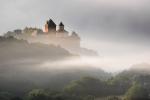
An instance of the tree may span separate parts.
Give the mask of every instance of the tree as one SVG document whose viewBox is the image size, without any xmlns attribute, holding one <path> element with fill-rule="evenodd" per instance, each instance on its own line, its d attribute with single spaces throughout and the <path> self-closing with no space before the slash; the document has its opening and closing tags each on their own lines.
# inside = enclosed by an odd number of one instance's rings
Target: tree
<svg viewBox="0 0 150 100">
<path fill-rule="evenodd" d="M 125 100 L 150 100 L 148 98 L 148 94 L 146 89 L 141 86 L 140 84 L 136 83 L 134 83 L 132 87 L 128 90 L 125 96 Z"/>
<path fill-rule="evenodd" d="M 32 90 L 30 93 L 29 91 L 28 97 L 27 95 L 28 100 L 48 100 L 48 94 L 43 90 L 39 89 L 36 89 Z"/>
<path fill-rule="evenodd" d="M 104 92 L 106 88 L 104 87 L 106 87 L 104 82 L 103 82 L 98 79 L 97 79 L 90 77 L 85 77 L 83 78 L 82 78 L 79 80 L 71 82 L 68 86 L 66 86 L 64 90 L 65 90 L 65 92 L 73 95 L 80 96 L 78 95 L 83 96 L 91 95 L 95 96 L 104 95 Z"/>
</svg>

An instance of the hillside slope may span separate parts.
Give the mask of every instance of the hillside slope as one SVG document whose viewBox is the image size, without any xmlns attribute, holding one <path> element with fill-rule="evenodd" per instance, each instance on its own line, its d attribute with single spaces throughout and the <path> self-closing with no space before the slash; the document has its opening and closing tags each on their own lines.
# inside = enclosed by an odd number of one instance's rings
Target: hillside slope
<svg viewBox="0 0 150 100">
<path fill-rule="evenodd" d="M 70 57 L 75 57 L 79 59 L 80 59 L 80 57 L 76 55 L 76 56 L 69 53 L 69 52 L 62 48 L 51 45 L 40 44 L 38 43 L 30 44 L 27 42 L 22 40 L 18 40 L 11 37 L 7 38 L 0 37 L 0 42 L 0 84 L 0 91 L 7 91 L 19 93 L 26 92 L 34 88 L 49 88 L 55 90 L 59 90 L 61 89 L 72 80 L 80 79 L 81 77 L 88 76 L 96 77 L 100 79 L 107 79 L 111 75 L 107 73 L 100 69 L 89 66 L 81 67 L 72 66 L 63 68 L 60 68 L 60 66 L 49 66 L 49 68 L 45 67 L 42 66 L 44 62 L 48 62 L 51 63 L 56 61 L 63 60 Z"/>
</svg>

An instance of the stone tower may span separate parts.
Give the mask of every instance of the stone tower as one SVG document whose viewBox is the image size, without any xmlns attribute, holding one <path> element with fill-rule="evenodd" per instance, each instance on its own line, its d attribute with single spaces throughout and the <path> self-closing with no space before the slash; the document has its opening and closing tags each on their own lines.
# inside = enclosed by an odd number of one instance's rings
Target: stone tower
<svg viewBox="0 0 150 100">
<path fill-rule="evenodd" d="M 53 19 L 52 21 L 51 19 L 47 21 L 45 25 L 45 32 L 48 33 L 56 33 L 56 25 L 53 21 Z"/>
<path fill-rule="evenodd" d="M 64 24 L 61 22 L 59 25 L 59 31 L 64 31 Z"/>
<path fill-rule="evenodd" d="M 57 31 L 57 36 L 60 37 L 68 37 L 68 31 L 66 31 L 64 27 L 65 27 L 63 23 L 61 22 L 60 21 L 59 28 Z"/>
</svg>

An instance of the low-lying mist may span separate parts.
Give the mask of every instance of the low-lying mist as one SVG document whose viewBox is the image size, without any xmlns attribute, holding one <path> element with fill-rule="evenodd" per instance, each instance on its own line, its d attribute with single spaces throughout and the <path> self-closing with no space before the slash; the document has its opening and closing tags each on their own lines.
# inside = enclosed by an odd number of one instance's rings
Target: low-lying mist
<svg viewBox="0 0 150 100">
<path fill-rule="evenodd" d="M 70 53 L 66 50 L 60 47 L 52 45 L 46 45 L 38 43 L 29 44 L 26 41 L 13 39 L 14 38 L 10 38 L 8 39 L 0 39 L 0 48 L 1 46 L 0 53 L 0 84 L 0 90 L 3 91 L 9 91 L 14 93 L 15 92 L 21 94 L 23 93 L 21 92 L 25 92 L 29 91 L 34 88 L 48 88 L 56 90 L 60 90 L 61 89 L 67 84 L 73 80 L 79 79 L 86 76 L 96 77 L 103 80 L 110 78 L 110 74 L 105 72 L 100 68 L 93 67 L 92 65 L 93 61 L 92 60 L 87 63 L 82 57 Z"/>
<path fill-rule="evenodd" d="M 87 76 L 97 78 L 104 81 L 109 79 L 111 78 L 113 74 L 109 72 L 114 72 L 118 70 L 123 70 L 128 67 L 116 66 L 112 66 L 117 64 L 116 60 L 110 59 L 106 59 L 105 57 L 97 56 L 81 56 L 72 54 L 66 50 L 58 46 L 41 44 L 39 43 L 33 43 L 29 44 L 28 42 L 21 40 L 17 40 L 13 38 L 5 39 L 1 38 L 3 39 L 0 39 L 0 48 L 1 46 L 0 53 L 0 90 L 2 91 L 6 91 L 19 94 L 24 94 L 24 93 L 36 88 L 41 88 L 46 89 L 48 88 L 52 90 L 60 90 L 63 88 L 72 81 L 80 79 L 81 77 L 85 77 Z M 133 69 L 130 69 L 129 73 L 135 73 L 137 64 Z M 140 64 L 142 65 L 138 65 L 138 68 L 143 68 L 144 65 L 145 64 Z M 145 68 L 150 68 L 148 63 Z M 142 71 L 145 72 L 145 69 Z"/>
</svg>

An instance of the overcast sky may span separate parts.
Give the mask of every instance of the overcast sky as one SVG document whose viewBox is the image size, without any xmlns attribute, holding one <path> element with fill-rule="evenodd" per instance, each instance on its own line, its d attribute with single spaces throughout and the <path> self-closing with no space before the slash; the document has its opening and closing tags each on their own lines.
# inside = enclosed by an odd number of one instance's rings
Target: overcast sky
<svg viewBox="0 0 150 100">
<path fill-rule="evenodd" d="M 46 19 L 52 18 L 58 25 L 60 21 L 63 21 L 67 29 L 78 32 L 81 37 L 82 41 L 82 46 L 96 50 L 100 53 L 98 54 L 105 59 L 109 59 L 108 64 L 110 59 L 113 59 L 113 66 L 127 66 L 131 65 L 135 63 L 145 62 L 149 63 L 150 59 L 150 18 L 150 6 L 149 8 L 150 0 L 0 0 L 0 34 L 16 29 L 21 28 L 21 29 L 27 26 L 37 27 L 42 28 L 45 23 Z"/>
</svg>

